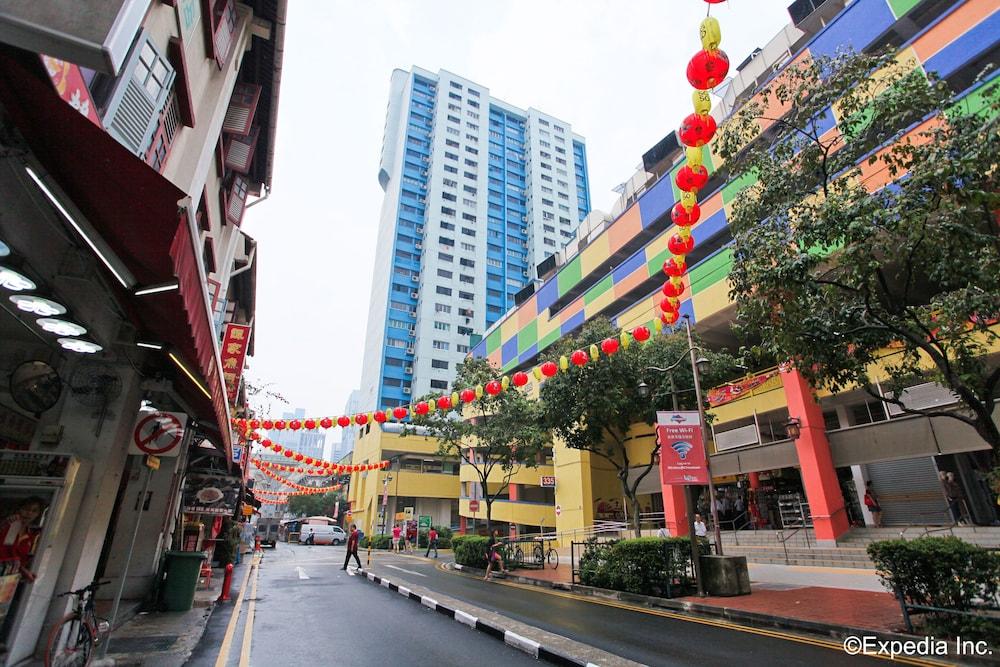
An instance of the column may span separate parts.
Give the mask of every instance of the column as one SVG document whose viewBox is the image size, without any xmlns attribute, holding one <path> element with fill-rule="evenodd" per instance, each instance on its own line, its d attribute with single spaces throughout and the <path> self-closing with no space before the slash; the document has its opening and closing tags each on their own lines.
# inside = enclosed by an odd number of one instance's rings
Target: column
<svg viewBox="0 0 1000 667">
<path fill-rule="evenodd" d="M 760 485 L 760 481 L 759 472 L 750 472 L 748 474 L 749 488 L 754 490 L 759 489 Z"/>
<path fill-rule="evenodd" d="M 467 522 L 466 516 L 460 516 L 459 521 L 459 528 L 458 533 L 461 535 L 465 535 L 467 530 L 466 520 Z"/>
<path fill-rule="evenodd" d="M 519 498 L 519 489 L 517 484 L 511 483 L 508 486 L 508 497 L 511 502 L 516 502 Z M 516 524 L 510 522 L 509 527 L 509 535 L 510 539 L 516 539 L 518 534 Z"/>
<path fill-rule="evenodd" d="M 671 536 L 686 536 L 689 532 L 689 520 L 688 522 L 684 487 L 679 485 L 661 485 L 666 526 Z"/>
<path fill-rule="evenodd" d="M 781 373 L 790 416 L 799 419 L 801 432 L 795 443 L 803 484 L 812 515 L 817 542 L 822 546 L 836 544 L 836 539 L 849 530 L 849 522 L 837 475 L 833 464 L 822 412 L 808 383 L 796 369 L 789 369 Z"/>
</svg>

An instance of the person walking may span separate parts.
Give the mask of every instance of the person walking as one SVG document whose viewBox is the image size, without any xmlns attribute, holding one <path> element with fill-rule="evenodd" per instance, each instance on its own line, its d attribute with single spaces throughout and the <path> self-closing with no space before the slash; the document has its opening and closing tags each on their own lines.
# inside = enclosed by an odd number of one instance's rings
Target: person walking
<svg viewBox="0 0 1000 667">
<path fill-rule="evenodd" d="M 964 493 L 960 485 L 956 482 L 954 473 L 950 472 L 944 473 L 943 471 L 940 476 L 947 500 L 950 512 L 955 523 L 960 524 L 965 524 L 965 517 L 963 509 L 964 499 Z"/>
<path fill-rule="evenodd" d="M 351 556 L 353 556 L 359 569 L 362 567 L 358 555 L 358 550 L 360 538 L 360 534 L 355 523 L 351 525 L 351 532 L 347 544 L 347 552 L 345 558 L 345 562 L 342 570 L 346 570 Z"/>
<path fill-rule="evenodd" d="M 417 530 L 416 521 L 407 523 L 406 533 L 407 547 L 407 551 L 410 553 L 414 553 L 417 545 Z"/>
<path fill-rule="evenodd" d="M 696 513 L 695 518 L 694 524 L 695 536 L 698 538 L 707 538 L 707 527 L 701 515 Z"/>
<path fill-rule="evenodd" d="M 874 491 L 871 481 L 866 482 L 866 491 L 864 497 L 864 503 L 868 509 L 872 516 L 874 528 L 881 527 L 882 517 L 882 509 L 879 502 L 878 497 Z"/>
<path fill-rule="evenodd" d="M 494 562 L 499 562 L 502 573 L 506 574 L 507 570 L 499 550 L 501 544 L 500 533 L 499 529 L 494 529 L 493 534 L 491 535 L 487 544 L 487 557 L 488 563 L 484 580 L 488 581 Z"/>
<path fill-rule="evenodd" d="M 394 553 L 399 553 L 401 545 L 401 527 L 397 524 L 393 526 L 392 533 L 392 541 L 393 549 Z"/>
<path fill-rule="evenodd" d="M 438 558 L 438 534 L 435 528 L 431 526 L 428 533 L 428 543 L 427 550 L 424 557 L 429 557 L 430 552 L 433 548 L 435 554 L 434 558 Z"/>
</svg>

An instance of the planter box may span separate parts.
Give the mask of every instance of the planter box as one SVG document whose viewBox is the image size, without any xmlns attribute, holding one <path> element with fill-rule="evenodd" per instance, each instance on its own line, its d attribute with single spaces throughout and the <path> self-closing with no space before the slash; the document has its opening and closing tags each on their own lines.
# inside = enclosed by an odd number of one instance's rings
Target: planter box
<svg viewBox="0 0 1000 667">
<path fill-rule="evenodd" d="M 702 574 L 704 581 L 706 594 L 713 596 L 727 596 L 748 595 L 751 591 L 746 556 L 726 556 L 704 555 L 700 560 Z"/>
</svg>

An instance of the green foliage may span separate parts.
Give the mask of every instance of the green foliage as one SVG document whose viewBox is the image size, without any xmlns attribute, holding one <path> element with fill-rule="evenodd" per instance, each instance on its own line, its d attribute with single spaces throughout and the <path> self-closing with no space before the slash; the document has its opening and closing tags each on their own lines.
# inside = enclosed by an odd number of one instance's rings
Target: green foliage
<svg viewBox="0 0 1000 667">
<path fill-rule="evenodd" d="M 647 595 L 664 596 L 683 593 L 683 585 L 689 581 L 690 561 L 690 541 L 687 537 L 655 538 L 649 537 L 607 542 L 590 541 L 586 546 L 580 560 L 580 581 L 585 585 Z"/>
<path fill-rule="evenodd" d="M 541 406 L 535 401 L 529 399 L 524 391 L 512 387 L 496 396 L 486 394 L 465 407 L 462 418 L 454 411 L 447 412 L 436 410 L 425 415 L 412 415 L 412 425 L 403 431 L 409 435 L 417 432 L 413 427 L 427 428 L 428 436 L 438 441 L 438 454 L 458 459 L 475 469 L 479 481 L 484 491 L 483 499 L 487 506 L 487 524 L 489 528 L 492 503 L 499 495 L 507 490 L 509 480 L 519 469 L 537 467 L 540 454 L 549 441 L 549 431 L 543 427 Z M 497 378 L 497 371 L 484 359 L 468 359 L 459 365 L 453 386 L 455 391 L 477 387 Z M 475 456 L 470 456 L 470 448 L 475 448 Z M 424 400 L 430 401 L 434 398 L 428 395 Z"/>
<path fill-rule="evenodd" d="M 475 535 L 458 535 L 451 538 L 451 545 L 454 550 L 455 562 L 461 565 L 483 569 L 487 566 L 487 550 L 488 538 Z"/>
<path fill-rule="evenodd" d="M 298 516 L 331 516 L 336 502 L 340 500 L 342 508 L 345 504 L 343 492 L 337 491 L 323 494 L 297 495 L 290 497 L 288 503 L 288 512 Z"/>
<path fill-rule="evenodd" d="M 997 166 L 1000 162 L 1000 85 L 983 86 L 976 92 L 976 104 L 958 103 L 948 85 L 912 63 L 894 63 L 892 55 L 849 55 L 814 59 L 776 78 L 764 92 L 762 104 L 748 104 L 725 125 L 716 146 L 734 179 L 753 174 L 757 180 L 737 197 L 730 222 L 735 238 L 734 265 L 730 276 L 740 330 L 764 356 L 793 360 L 813 385 L 837 391 L 859 385 L 874 395 L 872 368 L 880 360 L 889 376 L 887 401 L 905 407 L 892 395 L 917 380 L 938 382 L 957 394 L 965 411 L 910 411 L 919 414 L 941 414 L 967 423 L 995 448 L 1000 447 L 1000 431 L 990 415 L 1000 394 L 1000 367 L 985 355 L 1000 339 L 995 322 L 1000 315 L 1000 233 L 995 216 L 1000 204 Z M 837 104 L 838 131 L 821 133 L 816 124 Z M 778 102 L 788 110 L 782 118 L 770 118 L 764 109 Z M 772 126 L 763 136 L 758 132 L 762 119 Z M 885 179 L 892 185 L 874 189 Z"/>
<path fill-rule="evenodd" d="M 909 541 L 893 540 L 874 542 L 868 546 L 868 553 L 876 565 L 879 577 L 890 591 L 900 590 L 907 601 L 913 604 L 963 611 L 974 611 L 978 605 L 996 604 L 1000 581 L 1000 554 L 962 541 L 954 537 L 925 537 Z M 1000 619 L 939 613 L 929 613 L 926 620 L 928 633 L 996 641 L 1000 634 Z"/>
<path fill-rule="evenodd" d="M 359 549 L 367 549 L 371 543 L 373 549 L 381 549 L 386 550 L 391 548 L 391 535 L 383 535 L 379 534 L 372 537 L 366 536 L 359 541 Z"/>
<path fill-rule="evenodd" d="M 438 549 L 445 549 L 450 548 L 451 543 L 452 531 L 450 527 L 443 526 L 439 527 L 435 527 L 438 533 Z M 428 530 L 421 530 L 418 537 L 418 548 L 426 548 L 428 544 Z"/>
<path fill-rule="evenodd" d="M 643 344 L 633 341 L 627 349 L 621 348 L 611 356 L 603 355 L 583 366 L 574 366 L 545 381 L 540 390 L 545 422 L 568 447 L 592 452 L 608 460 L 618 473 L 624 494 L 635 503 L 635 494 L 642 477 L 638 476 L 628 484 L 627 474 L 630 467 L 644 467 L 647 475 L 657 473 L 653 468 L 658 446 L 651 446 L 647 454 L 637 461 L 631 461 L 626 446 L 628 430 L 636 423 L 654 424 L 656 410 L 672 410 L 675 392 L 679 409 L 697 409 L 686 333 L 678 333 L 654 336 Z M 577 335 L 560 340 L 553 348 L 553 355 L 570 355 L 574 349 L 588 350 L 589 345 L 620 334 L 607 319 L 597 318 L 585 324 Z M 701 380 L 706 388 L 736 376 L 736 362 L 729 354 L 703 349 L 698 356 L 705 356 L 712 363 Z M 645 381 L 651 395 L 645 400 L 638 395 L 638 385 Z M 649 367 L 667 368 L 677 363 L 676 367 L 671 373 L 649 370 Z M 639 512 L 630 512 L 637 522 Z"/>
</svg>

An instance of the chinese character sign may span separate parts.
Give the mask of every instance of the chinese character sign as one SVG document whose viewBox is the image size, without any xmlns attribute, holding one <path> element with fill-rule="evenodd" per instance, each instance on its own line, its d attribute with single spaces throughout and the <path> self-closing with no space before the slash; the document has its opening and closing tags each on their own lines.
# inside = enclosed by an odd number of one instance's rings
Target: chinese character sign
<svg viewBox="0 0 1000 667">
<path fill-rule="evenodd" d="M 699 485 L 708 483 L 708 470 L 700 417 L 698 411 L 686 411 L 682 412 L 657 412 L 657 439 L 660 445 L 660 471 L 662 484 L 677 485 Z"/>
<path fill-rule="evenodd" d="M 77 65 L 45 55 L 41 55 L 42 62 L 59 96 L 82 115 L 99 127 L 102 127 L 101 123 L 80 69 Z"/>
<path fill-rule="evenodd" d="M 250 335 L 250 325 L 226 324 L 221 350 L 221 356 L 223 372 L 228 398 L 231 405 L 235 403 L 245 362 L 247 347 Z"/>
</svg>

